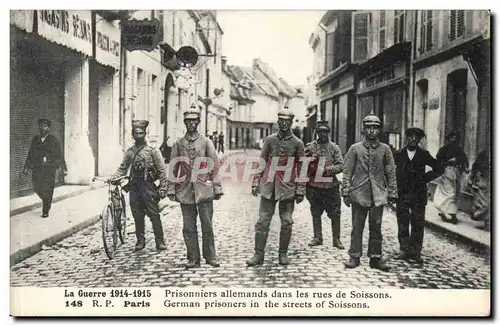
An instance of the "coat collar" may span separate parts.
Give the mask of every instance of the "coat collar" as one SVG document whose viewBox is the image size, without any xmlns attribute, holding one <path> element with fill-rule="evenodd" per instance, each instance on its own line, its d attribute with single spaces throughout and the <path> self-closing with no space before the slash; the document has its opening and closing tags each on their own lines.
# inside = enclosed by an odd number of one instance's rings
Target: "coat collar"
<svg viewBox="0 0 500 326">
<path fill-rule="evenodd" d="M 290 131 L 287 133 L 283 135 L 282 134 L 282 133 L 278 131 L 277 136 L 281 141 L 281 139 L 285 139 L 287 140 L 291 138 L 292 138 L 293 135 L 291 131 Z"/>
<path fill-rule="evenodd" d="M 374 142 L 370 142 L 365 138 L 362 143 L 363 143 L 363 144 L 366 148 L 373 147 L 371 148 L 376 148 L 380 145 L 380 141 L 378 139 Z"/>
<path fill-rule="evenodd" d="M 190 141 L 194 141 L 198 139 L 200 137 L 200 133 L 198 132 L 195 133 L 191 135 L 187 133 L 186 133 L 184 137 L 185 137 L 186 140 Z"/>
</svg>

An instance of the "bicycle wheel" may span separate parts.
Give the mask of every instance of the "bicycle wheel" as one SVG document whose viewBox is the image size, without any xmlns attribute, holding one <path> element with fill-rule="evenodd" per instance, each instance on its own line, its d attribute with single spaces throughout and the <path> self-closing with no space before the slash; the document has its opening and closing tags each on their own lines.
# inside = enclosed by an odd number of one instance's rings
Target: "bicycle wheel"
<svg viewBox="0 0 500 326">
<path fill-rule="evenodd" d="M 126 243 L 125 242 L 126 234 L 127 215 L 126 217 L 126 205 L 124 197 L 122 193 L 121 198 L 121 215 L 118 221 L 119 225 L 119 237 L 122 244 Z"/>
<path fill-rule="evenodd" d="M 115 226 L 115 221 L 112 207 L 108 204 L 101 215 L 102 227 L 102 235 L 105 252 L 109 259 L 113 259 L 115 255 L 116 250 L 117 236 L 117 229 Z"/>
</svg>

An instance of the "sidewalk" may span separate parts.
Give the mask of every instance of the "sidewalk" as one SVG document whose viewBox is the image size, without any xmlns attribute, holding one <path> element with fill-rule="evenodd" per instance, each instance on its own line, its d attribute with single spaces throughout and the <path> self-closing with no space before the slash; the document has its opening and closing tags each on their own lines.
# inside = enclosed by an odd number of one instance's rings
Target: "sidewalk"
<svg viewBox="0 0 500 326">
<path fill-rule="evenodd" d="M 44 246 L 50 246 L 79 231 L 96 223 L 100 218 L 100 213 L 107 201 L 107 188 L 101 183 L 97 182 L 89 186 L 62 186 L 55 189 L 53 204 L 48 218 L 41 218 L 41 201 L 36 194 L 10 200 L 10 265 L 15 264 L 33 255 L 42 250 Z M 219 158 L 223 161 L 229 156 L 245 152 L 239 150 L 228 150 L 224 154 L 220 153 Z M 160 209 L 177 206 L 179 204 L 165 199 L 160 202 Z M 128 202 L 128 194 L 126 197 Z"/>
</svg>

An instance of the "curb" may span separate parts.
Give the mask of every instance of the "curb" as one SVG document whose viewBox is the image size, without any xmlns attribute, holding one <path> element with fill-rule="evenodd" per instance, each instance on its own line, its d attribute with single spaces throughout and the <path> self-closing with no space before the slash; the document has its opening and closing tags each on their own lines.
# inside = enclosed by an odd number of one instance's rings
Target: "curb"
<svg viewBox="0 0 500 326">
<path fill-rule="evenodd" d="M 20 262 L 32 256 L 41 251 L 43 246 L 50 246 L 55 244 L 70 236 L 79 231 L 91 226 L 96 223 L 100 220 L 100 215 L 94 216 L 93 217 L 56 234 L 45 239 L 35 244 L 25 248 L 21 249 L 14 253 L 10 255 L 10 264 L 11 266 Z"/>
</svg>

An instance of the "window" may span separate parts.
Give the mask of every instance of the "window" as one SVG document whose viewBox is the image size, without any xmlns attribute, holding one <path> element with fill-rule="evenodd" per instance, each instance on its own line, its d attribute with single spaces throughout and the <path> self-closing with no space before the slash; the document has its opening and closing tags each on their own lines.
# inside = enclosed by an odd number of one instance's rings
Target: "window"
<svg viewBox="0 0 500 326">
<path fill-rule="evenodd" d="M 405 33 L 405 11 L 403 10 L 396 10 L 395 12 L 394 25 L 394 44 L 400 43 L 404 41 L 405 39 L 404 35 Z"/>
<path fill-rule="evenodd" d="M 371 17 L 369 12 L 357 11 L 359 12 L 353 12 L 352 36 L 353 38 L 351 52 L 352 57 L 354 62 L 365 60 L 368 58 L 369 42 L 369 37 Z"/>
<path fill-rule="evenodd" d="M 386 46 L 386 12 L 385 10 L 381 10 L 380 12 L 379 29 L 379 51 L 382 51 Z"/>
<path fill-rule="evenodd" d="M 464 36 L 465 26 L 465 11 L 463 10 L 451 10 L 450 17 L 450 34 L 449 36 L 450 40 L 454 40 L 461 36 Z"/>
<path fill-rule="evenodd" d="M 420 42 L 419 53 L 423 53 L 430 50 L 432 48 L 433 18 L 433 10 L 422 10 L 421 13 L 420 38 Z"/>
<path fill-rule="evenodd" d="M 333 32 L 328 34 L 327 33 L 326 42 L 326 64 L 325 68 L 327 73 L 335 69 L 334 65 L 334 61 L 335 41 L 335 33 Z"/>
</svg>

